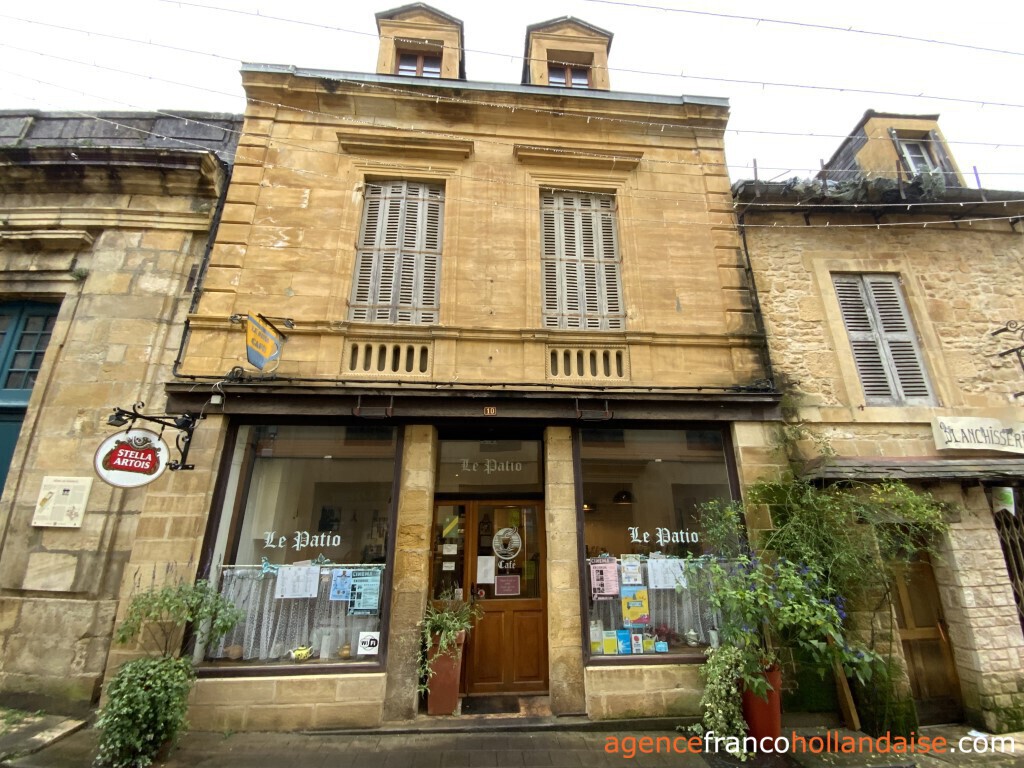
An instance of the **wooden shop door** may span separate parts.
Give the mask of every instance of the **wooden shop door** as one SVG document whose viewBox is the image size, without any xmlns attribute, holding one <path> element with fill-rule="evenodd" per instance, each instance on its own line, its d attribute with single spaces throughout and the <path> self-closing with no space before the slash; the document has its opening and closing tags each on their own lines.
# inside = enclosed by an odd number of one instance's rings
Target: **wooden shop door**
<svg viewBox="0 0 1024 768">
<path fill-rule="evenodd" d="M 939 594 L 930 562 L 925 556 L 909 565 L 892 569 L 895 603 L 900 639 L 906 660 L 913 697 L 920 725 L 959 722 L 963 715 L 958 675 L 942 612 Z"/>
<path fill-rule="evenodd" d="M 439 594 L 438 585 L 461 585 L 467 598 L 472 596 L 482 613 L 467 641 L 464 651 L 464 689 L 467 694 L 534 693 L 548 691 L 548 656 L 545 585 L 545 555 L 542 504 L 538 502 L 473 501 L 457 503 L 438 503 L 435 511 L 434 583 L 433 594 Z"/>
</svg>

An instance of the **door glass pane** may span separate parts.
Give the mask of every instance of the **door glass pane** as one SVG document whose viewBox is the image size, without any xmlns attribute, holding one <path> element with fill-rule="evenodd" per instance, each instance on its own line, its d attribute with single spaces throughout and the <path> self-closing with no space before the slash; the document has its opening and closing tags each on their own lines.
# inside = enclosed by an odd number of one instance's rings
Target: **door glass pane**
<svg viewBox="0 0 1024 768">
<path fill-rule="evenodd" d="M 465 573 L 465 531 L 467 507 L 461 504 L 440 504 L 436 507 L 433 529 L 433 553 L 432 594 L 435 599 L 448 591 L 455 591 L 455 595 L 459 597 L 466 582 Z"/>
<path fill-rule="evenodd" d="M 540 561 L 537 507 L 529 505 L 483 504 L 479 508 L 477 525 L 478 539 L 475 592 L 478 599 L 509 599 L 538 598 L 540 594 Z"/>
</svg>

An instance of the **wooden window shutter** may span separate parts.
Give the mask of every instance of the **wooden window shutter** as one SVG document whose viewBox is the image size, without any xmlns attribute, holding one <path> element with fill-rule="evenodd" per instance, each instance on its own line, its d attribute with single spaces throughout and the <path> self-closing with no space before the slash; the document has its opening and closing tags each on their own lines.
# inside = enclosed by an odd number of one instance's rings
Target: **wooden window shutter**
<svg viewBox="0 0 1024 768">
<path fill-rule="evenodd" d="M 928 133 L 928 139 L 934 160 L 943 173 L 945 181 L 946 187 L 960 187 L 961 185 L 953 166 L 952 161 L 946 150 L 944 143 L 940 138 L 937 132 L 933 130 Z"/>
<path fill-rule="evenodd" d="M 934 403 L 934 397 L 924 366 L 918 342 L 896 275 L 834 275 L 833 280 L 842 314 L 867 405 L 929 405 Z"/>
<path fill-rule="evenodd" d="M 349 320 L 420 324 L 437 323 L 439 316 L 439 299 L 440 261 L 443 233 L 444 190 L 441 185 L 396 180 L 387 182 L 367 184 L 362 225 L 359 238 L 349 316 Z"/>
<path fill-rule="evenodd" d="M 545 327 L 572 329 L 621 329 L 625 327 L 618 253 L 615 200 L 613 196 L 551 191 L 541 194 L 541 259 L 543 323 Z"/>
</svg>

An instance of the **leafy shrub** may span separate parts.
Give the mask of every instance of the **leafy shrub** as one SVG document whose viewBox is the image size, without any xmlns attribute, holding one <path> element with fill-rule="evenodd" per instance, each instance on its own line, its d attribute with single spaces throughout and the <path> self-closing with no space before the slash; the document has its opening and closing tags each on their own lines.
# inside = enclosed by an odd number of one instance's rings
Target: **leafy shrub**
<svg viewBox="0 0 1024 768">
<path fill-rule="evenodd" d="M 165 743 L 172 742 L 187 726 L 188 695 L 195 676 L 190 659 L 161 656 L 139 658 L 123 664 L 108 685 L 108 700 L 101 712 L 96 725 L 101 734 L 96 765 L 114 768 L 144 768 L 151 765 Z"/>
<path fill-rule="evenodd" d="M 156 654 L 125 662 L 108 684 L 107 700 L 95 725 L 100 733 L 96 766 L 104 768 L 144 768 L 152 764 L 165 744 L 172 744 L 187 727 L 188 698 L 195 675 L 190 654 L 174 657 L 187 627 L 191 625 L 194 630 L 193 640 L 199 643 L 214 642 L 228 632 L 241 617 L 241 611 L 204 579 L 195 583 L 179 582 L 141 592 L 133 596 L 115 636 L 117 643 L 130 643 L 145 635 Z"/>
</svg>

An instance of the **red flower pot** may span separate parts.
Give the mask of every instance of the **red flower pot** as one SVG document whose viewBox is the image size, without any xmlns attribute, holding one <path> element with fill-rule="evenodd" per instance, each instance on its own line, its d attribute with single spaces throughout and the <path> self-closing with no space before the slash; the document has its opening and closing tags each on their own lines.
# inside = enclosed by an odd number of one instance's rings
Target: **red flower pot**
<svg viewBox="0 0 1024 768">
<path fill-rule="evenodd" d="M 428 654 L 428 662 L 433 672 L 428 681 L 427 710 L 428 715 L 452 715 L 458 706 L 460 685 L 462 650 L 466 635 L 465 630 L 458 634 L 454 646 L 448 648 L 442 653 L 438 653 L 438 644 L 436 636 Z"/>
<path fill-rule="evenodd" d="M 764 671 L 770 688 L 767 693 L 767 700 L 746 689 L 742 692 L 742 709 L 744 718 L 747 722 L 749 735 L 755 738 L 759 746 L 762 738 L 767 738 L 775 739 L 781 736 L 781 668 L 776 665 Z"/>
</svg>

